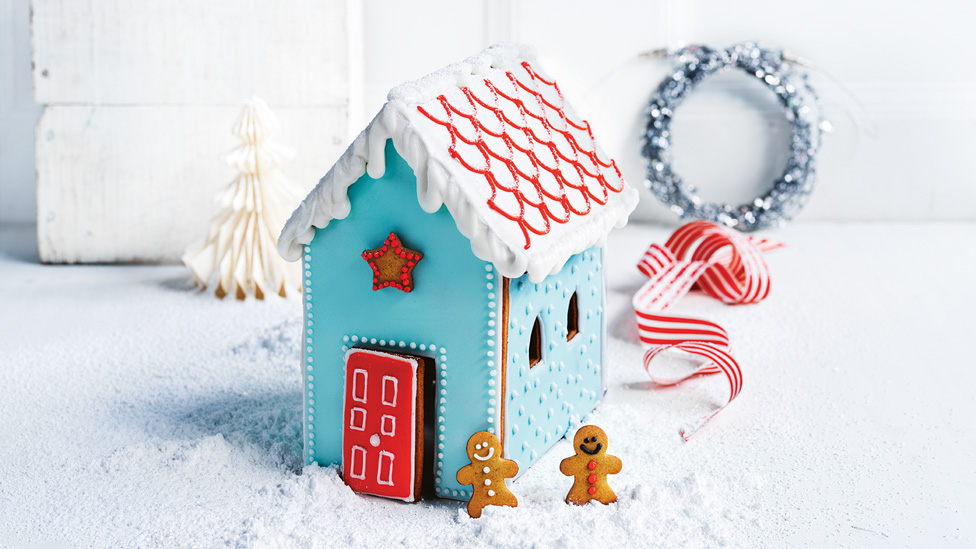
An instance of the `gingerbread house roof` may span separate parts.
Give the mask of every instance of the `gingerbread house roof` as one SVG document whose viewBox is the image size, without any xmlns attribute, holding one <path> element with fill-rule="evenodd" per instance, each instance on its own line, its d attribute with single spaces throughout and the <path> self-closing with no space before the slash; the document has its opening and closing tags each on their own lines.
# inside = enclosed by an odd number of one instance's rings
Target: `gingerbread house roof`
<svg viewBox="0 0 976 549">
<path fill-rule="evenodd" d="M 475 56 L 392 90 L 385 105 L 291 216 L 278 240 L 279 253 L 288 260 L 298 259 L 318 228 L 324 228 L 332 219 L 344 219 L 352 208 L 346 190 L 366 173 L 377 179 L 385 173 L 385 143 L 389 138 L 416 175 L 418 203 L 426 212 L 435 212 L 444 204 L 477 257 L 492 263 L 502 275 L 515 278 L 527 272 L 535 283 L 560 270 L 568 258 L 594 245 L 603 244 L 610 230 L 624 225 L 638 202 L 637 191 L 625 184 L 616 165 L 597 145 L 588 123 L 577 116 L 556 85 L 537 67 L 533 48 L 508 44 L 493 46 Z"/>
</svg>

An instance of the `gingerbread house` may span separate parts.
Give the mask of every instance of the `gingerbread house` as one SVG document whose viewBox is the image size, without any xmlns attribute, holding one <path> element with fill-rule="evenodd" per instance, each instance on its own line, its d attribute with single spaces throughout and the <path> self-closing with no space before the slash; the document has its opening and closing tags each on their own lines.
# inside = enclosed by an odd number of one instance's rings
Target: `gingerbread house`
<svg viewBox="0 0 976 549">
<path fill-rule="evenodd" d="M 603 372 L 605 339 L 603 245 L 610 230 L 624 225 L 637 203 L 637 192 L 625 184 L 615 163 L 600 150 L 587 123 L 577 116 L 554 81 L 541 71 L 530 47 L 502 44 L 391 91 L 386 104 L 291 216 L 278 239 L 281 256 L 304 263 L 304 427 L 306 463 L 339 464 L 343 479 L 356 491 L 414 502 L 424 490 L 442 497 L 465 499 L 471 487 L 458 485 L 454 473 L 467 462 L 465 443 L 472 433 L 486 429 L 501 438 L 505 455 L 525 470 L 598 404 L 604 393 Z"/>
</svg>

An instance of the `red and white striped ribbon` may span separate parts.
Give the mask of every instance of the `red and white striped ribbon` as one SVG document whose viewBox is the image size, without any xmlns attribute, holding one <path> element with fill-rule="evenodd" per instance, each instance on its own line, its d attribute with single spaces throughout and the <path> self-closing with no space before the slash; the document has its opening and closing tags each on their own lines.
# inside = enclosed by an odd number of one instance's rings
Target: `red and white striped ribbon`
<svg viewBox="0 0 976 549">
<path fill-rule="evenodd" d="M 679 316 L 664 312 L 691 290 L 697 289 L 727 304 L 743 304 L 760 302 L 769 294 L 769 273 L 761 253 L 784 245 L 764 238 L 746 236 L 735 230 L 708 221 L 695 221 L 678 228 L 663 246 L 652 244 L 637 265 L 638 269 L 649 278 L 633 298 L 641 343 L 649 347 L 643 358 L 644 368 L 658 385 L 673 385 L 695 376 L 722 373 L 729 383 L 730 393 L 728 401 L 689 429 L 682 429 L 681 435 L 687 441 L 739 394 L 742 386 L 741 370 L 733 355 L 727 332 L 716 323 L 700 319 Z M 670 379 L 656 377 L 650 373 L 650 363 L 660 353 L 670 349 L 677 349 L 704 359 L 704 363 L 693 372 L 683 377 Z"/>
</svg>

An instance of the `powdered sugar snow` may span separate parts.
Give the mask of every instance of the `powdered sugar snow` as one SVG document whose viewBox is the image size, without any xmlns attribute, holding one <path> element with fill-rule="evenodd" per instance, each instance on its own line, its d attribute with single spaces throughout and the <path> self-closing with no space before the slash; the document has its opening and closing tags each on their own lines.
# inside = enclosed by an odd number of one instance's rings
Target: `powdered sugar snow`
<svg viewBox="0 0 976 549">
<path fill-rule="evenodd" d="M 588 420 L 608 431 L 610 452 L 623 460 L 623 471 L 609 480 L 619 497 L 617 504 L 574 507 L 562 502 L 572 481 L 558 473 L 558 462 L 572 453 L 569 442 L 562 441 L 512 486 L 519 508 L 487 508 L 481 520 L 469 519 L 460 501 L 436 500 L 407 504 L 353 494 L 331 468 L 301 467 L 300 300 L 234 303 L 187 290 L 182 267 L 50 267 L 33 264 L 30 230 L 3 229 L 0 238 L 0 545 L 185 547 L 190 546 L 436 546 L 513 547 L 842 545 L 846 546 L 967 545 L 976 541 L 970 518 L 976 510 L 976 432 L 970 425 L 976 406 L 971 387 L 976 376 L 963 359 L 972 330 L 974 248 L 954 245 L 976 237 L 974 225 L 795 225 L 774 234 L 790 246 L 768 254 L 773 290 L 768 300 L 754 306 L 729 307 L 691 294 L 672 311 L 714 320 L 727 328 L 744 372 L 744 392 L 695 439 L 684 444 L 677 430 L 724 402 L 726 387 L 717 379 L 701 378 L 667 389 L 649 389 L 629 303 L 643 279 L 633 266 L 647 244 L 667 238 L 667 229 L 632 226 L 611 235 L 608 262 L 608 385 L 607 399 Z"/>
</svg>

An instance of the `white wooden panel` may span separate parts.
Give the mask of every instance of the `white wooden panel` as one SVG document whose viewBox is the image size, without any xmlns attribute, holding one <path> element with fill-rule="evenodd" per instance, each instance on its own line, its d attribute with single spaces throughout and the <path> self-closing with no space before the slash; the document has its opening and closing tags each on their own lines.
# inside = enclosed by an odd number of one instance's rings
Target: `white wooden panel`
<svg viewBox="0 0 976 549">
<path fill-rule="evenodd" d="M 558 78 L 578 109 L 591 120 L 604 147 L 618 159 L 629 181 L 642 188 L 642 164 L 636 148 L 644 102 L 668 66 L 660 61 L 633 57 L 637 52 L 685 41 L 700 41 L 719 46 L 749 38 L 785 46 L 829 71 L 865 103 L 866 121 L 874 126 L 873 134 L 858 130 L 848 117 L 852 101 L 828 81 L 819 86 L 836 131 L 827 137 L 821 163 L 819 186 L 799 219 L 973 219 L 974 177 L 966 163 L 976 121 L 976 83 L 965 62 L 976 55 L 971 27 L 976 4 L 943 0 L 922 3 L 902 0 L 881 4 L 832 0 L 792 3 L 764 0 L 721 3 L 686 0 L 625 0 L 614 3 L 545 0 L 462 2 L 436 0 L 410 5 L 394 0 L 366 1 L 365 114 L 351 127 L 354 133 L 377 111 L 390 87 L 466 56 L 499 38 L 535 43 L 549 71 Z M 741 110 L 708 121 L 707 116 L 738 100 L 720 85 L 684 106 L 674 124 L 683 137 L 675 144 L 685 172 L 699 183 L 706 197 L 751 190 L 749 176 L 773 162 L 781 135 L 763 133 L 766 127 L 780 128 L 778 113 L 763 101 L 740 104 Z M 30 195 L 29 179 L 19 176 L 12 188 L 10 144 L 31 140 L 27 122 L 13 123 L 7 117 L 0 128 L 0 219 L 32 215 Z M 643 190 L 640 217 L 656 219 L 674 219 Z M 13 0 L 15 15 L 13 30 L 27 22 L 23 0 Z M 0 48 L 5 64 L 18 50 Z M 238 92 L 225 103 L 231 105 L 249 92 Z M 209 7 L 192 5 L 188 10 L 205 13 Z M 325 25 L 342 24 L 341 18 L 329 17 Z M 0 25 L 0 43 L 6 44 L 5 27 Z M 7 85 L 6 73 L 0 75 L 0 89 Z M 99 74 L 104 87 L 116 84 Z M 315 19 L 313 8 L 305 19 Z"/>
<path fill-rule="evenodd" d="M 215 210 L 214 195 L 235 177 L 235 172 L 222 161 L 222 155 L 239 144 L 231 129 L 240 107 L 53 106 L 46 109 L 37 127 L 38 193 L 38 232 L 41 261 L 54 263 L 132 261 L 176 261 L 188 245 L 202 237 Z M 345 148 L 346 108 L 316 108 L 274 109 L 282 125 L 276 140 L 294 147 L 298 155 L 281 169 L 310 190 Z"/>
<path fill-rule="evenodd" d="M 421 3 L 392 0 L 370 0 L 363 4 L 365 25 L 364 30 L 365 87 L 364 118 L 359 125 L 363 128 L 382 106 L 390 89 L 403 82 L 413 80 L 480 51 L 490 43 L 485 31 L 485 11 L 494 0 L 485 3 L 450 0 L 427 0 Z"/>
<path fill-rule="evenodd" d="M 256 93 L 272 106 L 345 105 L 349 97 L 347 5 L 356 3 L 343 0 L 151 0 L 145 1 L 113 0 L 82 2 L 71 0 L 35 0 L 33 4 L 33 29 L 35 97 L 39 103 L 236 105 L 242 98 Z"/>
<path fill-rule="evenodd" d="M 685 16 L 688 29 L 685 40 L 704 40 L 718 45 L 751 39 L 787 48 L 815 62 L 848 85 L 863 83 L 887 83 L 932 84 L 939 87 L 950 82 L 973 82 L 973 72 L 959 61 L 972 59 L 976 48 L 972 27 L 976 17 L 976 3 L 957 0 L 889 0 L 885 2 L 856 2 L 848 0 L 824 0 L 785 3 L 779 0 L 742 0 L 738 2 L 711 2 L 693 0 Z"/>
</svg>

